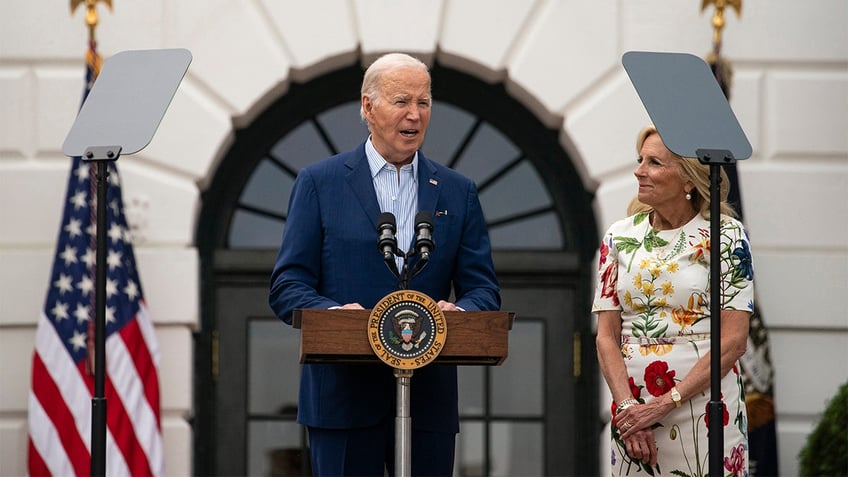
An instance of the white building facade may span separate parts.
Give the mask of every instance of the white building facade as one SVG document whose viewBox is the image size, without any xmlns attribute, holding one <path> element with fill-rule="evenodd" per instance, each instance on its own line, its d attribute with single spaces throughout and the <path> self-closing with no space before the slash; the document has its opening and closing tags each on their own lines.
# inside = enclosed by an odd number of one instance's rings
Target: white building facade
<svg viewBox="0 0 848 477">
<path fill-rule="evenodd" d="M 133 2 L 116 0 L 113 13 L 100 6 L 101 23 L 97 29 L 98 49 L 105 58 L 124 49 L 187 48 L 194 60 L 150 146 L 119 161 L 127 213 L 136 233 L 136 257 L 162 352 L 161 387 L 167 474 L 192 475 L 194 395 L 193 339 L 200 326 L 201 262 L 196 242 L 202 198 L 234 138 L 234 129 L 248 125 L 270 104 L 286 94 L 291 85 L 395 51 L 407 52 L 491 83 L 499 83 L 545 125 L 556 130 L 586 189 L 593 193 L 597 235 L 621 215 L 636 189 L 633 174 L 635 133 L 650 121 L 621 64 L 622 53 L 633 50 L 686 52 L 703 57 L 712 49 L 711 9 L 703 13 L 697 0 L 606 0 L 590 2 L 567 0 L 318 0 L 306 2 L 264 0 L 183 2 L 163 0 Z M 848 29 L 848 4 L 843 0 L 745 0 L 741 19 L 728 9 L 722 53 L 734 66 L 731 104 L 753 147 L 753 156 L 738 165 L 746 224 L 752 236 L 759 306 L 768 328 L 775 372 L 780 474 L 797 475 L 797 455 L 828 400 L 848 377 L 848 322 L 841 299 L 848 295 Z M 79 108 L 87 37 L 82 7 L 72 15 L 62 2 L 6 2 L 0 24 L 0 300 L 0 475 L 22 475 L 26 472 L 27 406 L 35 327 L 48 282 L 70 164 L 60 148 Z"/>
</svg>

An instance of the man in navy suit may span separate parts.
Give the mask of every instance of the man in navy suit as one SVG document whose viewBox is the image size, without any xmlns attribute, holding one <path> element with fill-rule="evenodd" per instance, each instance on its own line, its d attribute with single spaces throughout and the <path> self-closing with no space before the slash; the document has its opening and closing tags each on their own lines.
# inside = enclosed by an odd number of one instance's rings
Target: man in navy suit
<svg viewBox="0 0 848 477">
<path fill-rule="evenodd" d="M 271 279 L 269 303 L 282 320 L 290 325 L 294 308 L 372 309 L 379 299 L 399 288 L 399 280 L 388 268 L 377 245 L 377 218 L 386 211 L 396 216 L 398 247 L 404 251 L 411 249 L 415 233 L 414 217 L 420 210 L 433 213 L 433 249 L 427 266 L 406 285 L 433 298 L 444 311 L 499 310 L 499 289 L 492 262 L 489 238 L 474 182 L 456 172 L 424 157 L 420 151 L 431 116 L 431 79 L 426 65 L 409 55 L 394 53 L 381 56 L 365 71 L 361 95 L 361 115 L 368 125 L 370 136 L 357 148 L 301 169 L 292 190 L 283 240 Z M 394 474 L 394 430 L 396 381 L 390 366 L 379 364 L 304 364 L 301 377 L 298 422 L 307 426 L 314 476 Z M 435 364 L 415 370 L 411 385 L 410 407 L 412 420 L 411 459 L 413 476 L 451 476 L 456 434 L 459 430 L 456 366 Z"/>
</svg>

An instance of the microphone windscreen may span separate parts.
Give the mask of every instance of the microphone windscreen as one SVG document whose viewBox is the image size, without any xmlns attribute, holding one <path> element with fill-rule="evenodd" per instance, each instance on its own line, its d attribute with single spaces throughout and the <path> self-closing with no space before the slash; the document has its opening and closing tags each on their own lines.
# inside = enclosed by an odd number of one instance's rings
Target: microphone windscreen
<svg viewBox="0 0 848 477">
<path fill-rule="evenodd" d="M 433 225 L 433 216 L 431 212 L 427 211 L 421 211 L 416 214 L 415 219 L 416 228 L 423 224 L 427 224 L 431 229 Z"/>
<path fill-rule="evenodd" d="M 394 215 L 390 212 L 382 212 L 378 217 L 377 224 L 378 222 L 378 230 L 382 229 L 384 226 L 389 225 L 394 229 L 396 228 L 396 220 Z"/>
</svg>

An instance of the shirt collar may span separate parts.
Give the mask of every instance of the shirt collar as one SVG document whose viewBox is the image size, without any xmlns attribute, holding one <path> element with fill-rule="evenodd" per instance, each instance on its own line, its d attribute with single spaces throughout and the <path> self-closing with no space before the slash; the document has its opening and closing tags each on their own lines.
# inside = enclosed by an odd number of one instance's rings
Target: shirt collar
<svg viewBox="0 0 848 477">
<path fill-rule="evenodd" d="M 394 169 L 395 167 L 387 162 L 374 147 L 370 135 L 365 143 L 365 150 L 372 178 L 373 179 L 384 167 L 388 166 Z M 418 161 L 418 151 L 416 151 L 411 162 L 413 176 L 417 181 Z"/>
</svg>

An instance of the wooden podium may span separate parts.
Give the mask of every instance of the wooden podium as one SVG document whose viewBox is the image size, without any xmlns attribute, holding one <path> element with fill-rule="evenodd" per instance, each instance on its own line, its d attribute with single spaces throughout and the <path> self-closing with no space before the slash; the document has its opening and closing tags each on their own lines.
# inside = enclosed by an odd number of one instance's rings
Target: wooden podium
<svg viewBox="0 0 848 477">
<path fill-rule="evenodd" d="M 384 363 L 375 353 L 368 338 L 371 310 L 352 310 L 300 309 L 293 312 L 293 327 L 301 330 L 300 363 Z M 501 365 L 508 356 L 508 334 L 514 320 L 514 312 L 485 312 L 455 311 L 443 312 L 447 331 L 444 336 L 444 345 L 436 358 L 426 365 L 450 364 L 463 365 Z M 411 472 L 411 434 L 410 387 L 413 370 L 395 368 L 394 373 L 397 380 L 397 409 L 395 421 L 395 461 L 396 473 L 401 477 L 408 477 Z"/>
<path fill-rule="evenodd" d="M 293 315 L 293 327 L 301 330 L 300 363 L 344 363 L 381 362 L 374 354 L 367 338 L 367 326 L 370 310 L 357 310 L 297 309 Z M 508 357 L 508 334 L 514 320 L 514 313 L 502 311 L 455 311 L 444 313 L 447 324 L 447 335 L 444 348 L 435 360 L 435 364 L 480 365 L 501 365 Z"/>
</svg>

